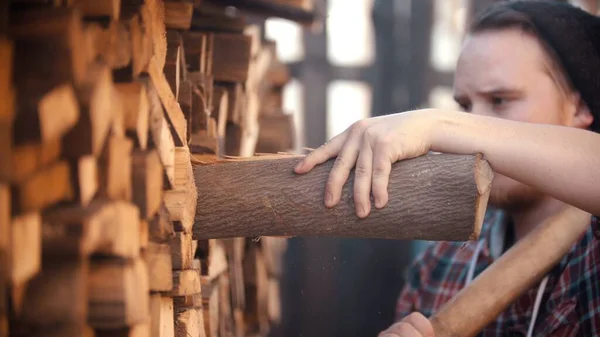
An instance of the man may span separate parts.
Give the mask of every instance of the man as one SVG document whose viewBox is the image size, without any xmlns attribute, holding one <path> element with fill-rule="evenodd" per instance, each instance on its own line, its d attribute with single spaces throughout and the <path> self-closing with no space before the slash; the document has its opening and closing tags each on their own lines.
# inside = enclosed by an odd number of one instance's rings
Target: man
<svg viewBox="0 0 600 337">
<path fill-rule="evenodd" d="M 433 330 L 426 316 L 430 316 L 512 245 L 545 220 L 571 205 L 593 214 L 600 214 L 600 136 L 596 132 L 600 131 L 600 19 L 566 4 L 538 2 L 510 2 L 493 6 L 475 20 L 465 41 L 457 66 L 454 86 L 455 98 L 465 112 L 420 110 L 360 121 L 325 145 L 309 154 L 294 170 L 301 175 L 329 158 L 337 157 L 326 187 L 325 206 L 334 207 L 339 201 L 342 187 L 351 169 L 356 165 L 354 195 L 357 216 L 366 218 L 371 210 L 370 194 L 377 208 L 385 207 L 388 198 L 387 187 L 392 162 L 425 154 L 430 150 L 457 154 L 482 153 L 496 171 L 490 201 L 490 209 L 479 241 L 464 244 L 443 242 L 432 244 L 408 271 L 407 284 L 398 302 L 398 322 L 380 336 L 433 336 Z M 591 217 L 588 231 L 541 283 L 523 295 L 482 332 L 483 336 L 523 335 L 592 336 L 600 334 L 600 226 L 596 217 Z"/>
</svg>

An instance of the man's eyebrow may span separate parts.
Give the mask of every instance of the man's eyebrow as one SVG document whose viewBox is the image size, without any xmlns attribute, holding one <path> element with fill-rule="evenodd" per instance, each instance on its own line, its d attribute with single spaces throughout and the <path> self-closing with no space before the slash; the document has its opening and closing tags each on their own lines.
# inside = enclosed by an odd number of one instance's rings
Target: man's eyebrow
<svg viewBox="0 0 600 337">
<path fill-rule="evenodd" d="M 485 89 L 479 90 L 478 89 L 477 94 L 485 96 L 510 95 L 519 95 L 524 91 L 518 88 L 500 87 L 494 87 L 492 88 Z"/>
</svg>

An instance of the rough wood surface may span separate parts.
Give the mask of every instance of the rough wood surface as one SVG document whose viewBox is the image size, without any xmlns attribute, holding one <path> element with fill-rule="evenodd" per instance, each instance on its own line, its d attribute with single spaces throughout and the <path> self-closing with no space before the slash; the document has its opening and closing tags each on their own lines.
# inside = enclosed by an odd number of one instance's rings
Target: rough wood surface
<svg viewBox="0 0 600 337">
<path fill-rule="evenodd" d="M 74 194 L 70 178 L 70 169 L 67 161 L 59 161 L 38 172 L 14 188 L 14 209 L 24 212 L 40 210 L 60 201 L 67 201 L 72 200 Z"/>
<path fill-rule="evenodd" d="M 11 255 L 12 259 L 11 268 L 11 282 L 15 285 L 20 285 L 31 278 L 40 271 L 42 246 L 41 239 L 41 231 L 42 223 L 39 213 L 29 213 L 13 218 L 11 229 Z"/>
<path fill-rule="evenodd" d="M 171 248 L 166 244 L 161 244 L 150 242 L 146 250 L 145 254 L 148 267 L 150 291 L 167 292 L 173 288 L 172 277 Z"/>
<path fill-rule="evenodd" d="M 149 289 L 148 273 L 146 263 L 140 259 L 131 260 L 111 259 L 94 260 L 91 265 L 89 279 L 89 306 L 88 321 L 91 326 L 100 329 L 118 329 L 146 321 L 150 315 L 149 310 L 150 306 L 148 293 Z"/>
<path fill-rule="evenodd" d="M 185 270 L 173 271 L 173 288 L 170 294 L 173 296 L 183 296 L 196 294 L 201 292 L 200 271 L 193 269 Z"/>
<path fill-rule="evenodd" d="M 182 29 L 188 30 L 191 24 L 194 6 L 193 2 L 168 0 L 164 2 L 165 10 L 165 16 L 164 21 L 167 28 Z"/>
<path fill-rule="evenodd" d="M 170 244 L 171 248 L 171 254 L 172 268 L 177 270 L 188 269 L 193 269 L 193 263 L 194 253 L 192 249 L 192 238 L 191 234 L 187 234 L 182 232 L 177 232 L 175 238 L 172 239 Z"/>
<path fill-rule="evenodd" d="M 155 150 L 144 151 L 140 150 L 134 150 L 132 154 L 132 163 L 134 168 L 132 172 L 133 200 L 140 210 L 140 214 L 143 219 L 150 219 L 155 215 L 160 206 L 163 195 L 162 192 L 163 180 L 162 167 L 158 152 Z"/>
<path fill-rule="evenodd" d="M 369 217 L 361 219 L 356 216 L 352 196 L 354 177 L 353 171 L 344 187 L 341 202 L 333 209 L 329 210 L 323 205 L 325 184 L 333 163 L 332 159 L 305 175 L 294 175 L 293 168 L 300 158 L 272 159 L 268 157 L 259 157 L 227 163 L 195 166 L 194 170 L 198 191 L 198 202 L 194 230 L 194 239 L 231 237 L 282 236 L 327 236 L 437 240 L 470 240 L 478 237 L 487 204 L 493 173 L 488 163 L 478 155 L 429 154 L 424 156 L 395 163 L 391 172 L 388 190 L 390 194 L 388 205 L 380 211 L 374 208 Z"/>
<path fill-rule="evenodd" d="M 173 299 L 169 297 L 164 297 L 159 294 L 152 294 L 150 297 L 151 327 L 151 337 L 174 337 L 174 314 Z"/>
</svg>

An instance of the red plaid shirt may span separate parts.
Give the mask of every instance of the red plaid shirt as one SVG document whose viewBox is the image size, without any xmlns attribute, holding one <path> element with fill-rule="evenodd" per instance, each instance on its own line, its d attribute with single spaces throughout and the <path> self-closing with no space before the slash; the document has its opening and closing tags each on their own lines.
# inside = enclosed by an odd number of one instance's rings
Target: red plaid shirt
<svg viewBox="0 0 600 337">
<path fill-rule="evenodd" d="M 561 261 L 549 274 L 533 332 L 533 336 L 600 336 L 600 222 L 595 216 L 590 227 L 578 243 L 574 245 Z M 443 242 L 431 243 L 409 268 L 406 275 L 406 284 L 399 298 L 396 311 L 398 320 L 415 311 L 430 316 L 464 287 L 469 267 L 479 241 L 463 243 L 459 242 Z M 532 318 L 534 303 L 539 286 L 535 286 L 518 299 L 491 324 L 484 329 L 479 336 L 526 336 Z M 486 216 L 479 242 L 484 241 L 475 265 L 474 278 L 501 255 L 506 222 L 503 212 L 491 210 Z"/>
</svg>

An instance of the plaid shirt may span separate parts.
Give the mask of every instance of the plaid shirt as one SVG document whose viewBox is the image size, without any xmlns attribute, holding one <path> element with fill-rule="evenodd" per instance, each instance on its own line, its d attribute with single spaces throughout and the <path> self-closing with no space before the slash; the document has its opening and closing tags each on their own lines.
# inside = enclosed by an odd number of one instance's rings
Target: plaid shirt
<svg viewBox="0 0 600 337">
<path fill-rule="evenodd" d="M 533 332 L 533 336 L 600 336 L 600 222 L 597 217 L 593 217 L 591 225 L 578 243 L 574 245 L 557 266 L 550 272 Z M 429 317 L 462 289 L 465 285 L 468 270 L 478 241 L 466 242 L 443 242 L 431 243 L 406 272 L 406 284 L 398 300 L 396 313 L 398 321 L 415 310 Z M 535 299 L 538 289 L 537 284 L 519 298 L 492 323 L 485 328 L 479 336 L 526 336 L 532 316 Z M 484 240 L 476 264 L 474 278 L 502 254 L 503 239 L 506 223 L 504 215 L 501 211 L 490 210 L 486 215 L 479 241 Z"/>
</svg>

